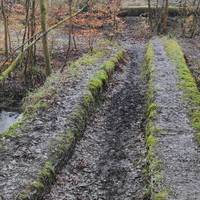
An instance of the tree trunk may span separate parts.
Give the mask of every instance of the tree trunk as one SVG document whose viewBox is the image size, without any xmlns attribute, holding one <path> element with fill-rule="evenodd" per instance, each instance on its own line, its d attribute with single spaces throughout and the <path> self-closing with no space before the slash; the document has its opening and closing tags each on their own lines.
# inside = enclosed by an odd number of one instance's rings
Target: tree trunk
<svg viewBox="0 0 200 200">
<path fill-rule="evenodd" d="M 168 0 L 165 0 L 164 5 L 164 10 L 162 18 L 162 32 L 166 34 L 167 33 L 167 29 L 168 15 L 168 10 L 169 4 Z"/>
<path fill-rule="evenodd" d="M 9 51 L 8 42 L 9 44 L 8 39 L 9 41 L 8 32 L 8 18 L 6 14 L 4 4 L 4 0 L 1 0 L 1 6 L 3 19 L 4 25 L 4 39 L 5 49 L 5 53 L 6 57 L 8 57 Z"/>
<path fill-rule="evenodd" d="M 149 24 L 152 32 L 153 28 L 152 17 L 151 4 L 151 0 L 148 0 L 148 16 Z"/>
<path fill-rule="evenodd" d="M 68 0 L 69 12 L 70 19 L 69 22 L 69 29 L 68 40 L 69 38 L 68 43 L 68 47 L 66 57 L 68 57 L 70 52 L 71 46 L 72 32 L 73 27 L 71 26 L 73 26 L 72 23 L 72 17 L 71 19 L 72 13 L 72 0 Z"/>
<path fill-rule="evenodd" d="M 44 54 L 46 63 L 46 74 L 48 77 L 51 73 L 51 64 L 49 51 L 48 46 L 48 39 L 46 31 L 47 31 L 47 0 L 40 0 L 40 4 L 41 20 L 41 28 L 43 33 L 45 33 L 42 39 L 43 47 Z"/>
</svg>

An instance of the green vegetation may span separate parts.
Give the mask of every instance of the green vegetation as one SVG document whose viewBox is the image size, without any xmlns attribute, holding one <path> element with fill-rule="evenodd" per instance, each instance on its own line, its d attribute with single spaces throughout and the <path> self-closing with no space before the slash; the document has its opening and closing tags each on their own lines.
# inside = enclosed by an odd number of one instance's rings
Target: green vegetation
<svg viewBox="0 0 200 200">
<path fill-rule="evenodd" d="M 94 78 L 90 80 L 89 85 L 89 89 L 94 96 L 98 91 L 100 91 L 103 85 L 102 79 L 101 81 L 99 78 L 100 77 L 94 77 Z"/>
<path fill-rule="evenodd" d="M 49 161 L 47 161 L 44 166 L 39 175 L 38 176 L 37 180 L 33 181 L 30 186 L 26 189 L 26 191 L 21 193 L 17 196 L 17 200 L 29 200 L 30 198 L 29 193 L 32 192 L 32 198 L 30 199 L 38 199 L 37 193 L 43 192 L 46 184 L 51 184 L 52 182 L 55 178 L 55 172 L 53 164 Z"/>
<path fill-rule="evenodd" d="M 58 75 L 57 75 L 53 74 L 55 75 L 50 76 L 45 83 L 44 86 L 41 87 L 35 91 L 31 92 L 25 97 L 23 105 L 23 110 L 24 110 L 26 114 L 32 115 L 38 110 L 42 109 L 44 110 L 48 108 L 49 106 L 48 100 L 52 98 L 51 97 L 55 96 L 57 91 L 56 90 L 55 85 L 54 85 L 56 81 L 59 81 Z"/>
<path fill-rule="evenodd" d="M 115 63 L 113 61 L 109 61 L 105 63 L 102 67 L 102 69 L 104 69 L 110 77 L 111 73 L 112 74 L 115 68 Z"/>
<path fill-rule="evenodd" d="M 28 95 L 24 100 L 23 109 L 24 107 L 25 112 L 31 114 L 31 115 L 37 111 L 38 110 L 43 110 L 48 109 L 48 108 L 53 100 L 53 97 L 55 97 L 58 91 L 56 85 L 55 87 L 55 82 L 58 86 L 58 84 L 62 84 L 62 80 L 59 79 L 59 74 L 57 73 L 58 74 L 53 74 L 48 78 L 43 87 L 40 88 L 28 94 Z M 75 76 L 79 73 L 80 69 L 81 66 L 86 65 L 91 65 L 98 61 L 97 60 L 101 58 L 105 55 L 106 51 L 107 50 L 94 50 L 94 51 L 91 55 L 91 53 L 86 54 L 82 57 L 76 61 L 70 64 L 69 69 L 69 74 L 63 75 L 68 77 L 65 78 L 72 78 L 69 76 Z"/>
<path fill-rule="evenodd" d="M 154 100 L 154 89 L 153 85 L 154 67 L 154 52 L 152 43 L 150 42 L 148 46 L 147 51 L 145 57 L 144 73 L 143 74 L 146 78 L 148 81 L 147 102 L 147 122 L 145 131 L 146 133 L 146 143 L 148 151 L 147 156 L 148 163 L 147 170 L 148 175 L 150 178 L 148 193 L 147 195 L 151 197 L 154 200 L 167 200 L 167 192 L 162 191 L 166 191 L 161 184 L 160 184 L 163 178 L 163 176 L 161 170 L 161 162 L 157 157 L 155 152 L 158 139 L 156 135 L 160 130 L 158 129 L 154 123 L 157 113 L 157 105 Z"/>
<path fill-rule="evenodd" d="M 23 121 L 25 120 L 21 119 L 19 120 L 11 126 L 10 125 L 9 129 L 4 132 L 5 133 L 0 134 L 0 139 L 5 138 L 9 138 L 15 136 L 16 136 L 16 130 L 24 125 Z"/>
<path fill-rule="evenodd" d="M 96 63 L 98 59 L 102 57 L 106 54 L 106 51 L 98 50 L 94 50 L 92 53 L 88 54 L 87 53 L 84 57 L 84 59 L 82 59 L 79 61 L 79 65 L 90 65 L 95 64 L 95 61 Z"/>
<path fill-rule="evenodd" d="M 83 104 L 86 109 L 89 109 L 90 105 L 94 104 L 95 101 L 93 96 L 91 92 L 89 91 L 84 95 L 83 100 Z"/>
<path fill-rule="evenodd" d="M 170 39 L 164 39 L 165 47 L 168 54 L 177 67 L 178 72 L 180 79 L 180 86 L 184 92 L 184 97 L 188 103 L 189 114 L 190 116 L 193 128 L 196 130 L 196 137 L 199 144 L 200 144 L 200 93 L 198 89 L 197 85 L 186 63 L 183 52 L 176 40 Z"/>
<path fill-rule="evenodd" d="M 153 199 L 156 200 L 167 200 L 168 198 L 168 192 L 166 191 L 162 191 L 156 194 L 155 195 Z"/>
<path fill-rule="evenodd" d="M 102 49 L 100 46 L 99 49 L 100 50 L 94 49 L 92 53 L 91 52 L 83 55 L 81 58 L 76 61 L 71 63 L 69 67 L 69 70 L 70 74 L 76 76 L 80 67 L 84 65 L 85 66 L 91 65 L 95 64 L 98 60 L 99 59 L 106 55 L 107 49 Z"/>
</svg>

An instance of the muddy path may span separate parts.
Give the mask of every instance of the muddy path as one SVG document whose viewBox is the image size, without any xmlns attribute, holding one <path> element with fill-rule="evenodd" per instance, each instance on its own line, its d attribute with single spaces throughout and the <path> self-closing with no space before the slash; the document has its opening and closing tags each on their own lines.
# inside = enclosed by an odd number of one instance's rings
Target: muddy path
<svg viewBox="0 0 200 200">
<path fill-rule="evenodd" d="M 88 125 L 86 131 L 82 140 L 78 143 L 73 156 L 69 163 L 67 164 L 57 177 L 57 182 L 53 186 L 49 194 L 44 197 L 45 200 L 78 199 L 84 200 L 93 199 L 128 199 L 143 199 L 145 191 L 145 184 L 143 171 L 145 164 L 146 146 L 145 148 L 144 133 L 145 103 L 145 85 L 141 78 L 141 65 L 143 61 L 144 51 L 144 43 L 133 42 L 130 37 L 131 27 L 129 27 L 129 32 L 126 33 L 122 42 L 123 46 L 127 48 L 127 52 L 129 57 L 126 65 L 120 67 L 109 86 L 105 96 L 105 101 L 94 116 L 92 121 Z"/>
<path fill-rule="evenodd" d="M 154 62 L 154 66 L 155 66 L 153 83 L 155 92 L 155 102 L 158 108 L 157 115 L 154 122 L 160 130 L 156 135 L 158 142 L 156 149 L 156 154 L 161 162 L 163 178 L 162 185 L 165 187 L 169 194 L 168 200 L 198 200 L 200 197 L 200 167 L 199 169 L 200 161 L 200 157 L 198 145 L 195 139 L 195 135 L 188 116 L 187 109 L 187 105 L 183 97 L 183 92 L 179 86 L 180 81 L 176 67 L 167 56 L 162 41 L 158 38 L 153 39 L 154 55 L 155 53 Z"/>
</svg>

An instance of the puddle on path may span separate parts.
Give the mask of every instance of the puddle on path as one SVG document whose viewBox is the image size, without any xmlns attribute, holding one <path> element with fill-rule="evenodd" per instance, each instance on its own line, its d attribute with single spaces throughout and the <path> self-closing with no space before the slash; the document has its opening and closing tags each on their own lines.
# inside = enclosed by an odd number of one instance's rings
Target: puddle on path
<svg viewBox="0 0 200 200">
<path fill-rule="evenodd" d="M 10 112 L 2 110 L 1 112 L 0 110 L 0 133 L 4 132 L 7 129 L 14 123 L 15 123 L 18 118 L 20 114 L 17 112 Z"/>
</svg>

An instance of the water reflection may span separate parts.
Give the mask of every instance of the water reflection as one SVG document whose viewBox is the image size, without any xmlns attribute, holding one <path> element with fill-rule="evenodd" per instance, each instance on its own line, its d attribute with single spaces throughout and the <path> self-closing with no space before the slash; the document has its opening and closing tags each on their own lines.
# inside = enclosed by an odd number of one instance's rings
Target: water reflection
<svg viewBox="0 0 200 200">
<path fill-rule="evenodd" d="M 19 113 L 15 112 L 0 111 L 0 133 L 4 131 L 9 128 L 12 124 L 16 122 L 17 118 L 19 117 Z"/>
</svg>

